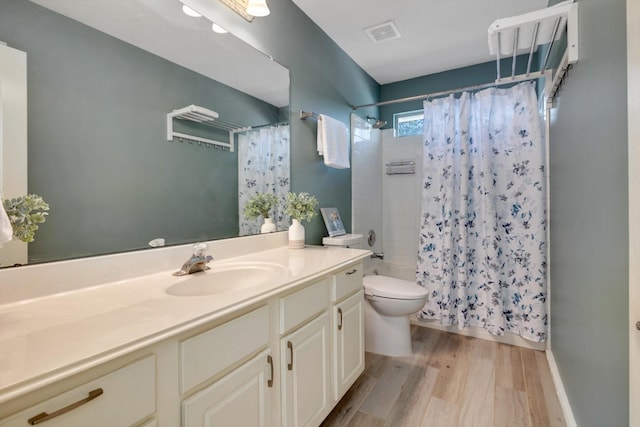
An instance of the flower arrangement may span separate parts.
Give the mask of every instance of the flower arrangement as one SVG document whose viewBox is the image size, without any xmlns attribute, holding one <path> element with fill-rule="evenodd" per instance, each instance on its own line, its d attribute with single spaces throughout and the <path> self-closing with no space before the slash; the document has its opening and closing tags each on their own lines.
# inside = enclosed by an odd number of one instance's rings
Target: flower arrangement
<svg viewBox="0 0 640 427">
<path fill-rule="evenodd" d="M 301 221 L 309 221 L 317 215 L 316 209 L 318 202 L 315 197 L 305 192 L 297 193 L 299 194 L 288 192 L 286 198 L 285 209 L 285 213 L 294 219 Z"/>
<path fill-rule="evenodd" d="M 7 199 L 3 201 L 3 206 L 6 212 L 12 227 L 14 236 L 25 243 L 33 242 L 35 238 L 35 232 L 39 228 L 38 224 L 44 223 L 48 214 L 49 206 L 40 196 L 33 194 L 29 194 L 17 198 Z"/>
<path fill-rule="evenodd" d="M 276 206 L 278 201 L 276 195 L 271 193 L 258 193 L 250 198 L 245 205 L 244 210 L 244 214 L 247 219 L 256 219 L 261 215 L 264 219 L 269 218 L 269 211 Z"/>
</svg>

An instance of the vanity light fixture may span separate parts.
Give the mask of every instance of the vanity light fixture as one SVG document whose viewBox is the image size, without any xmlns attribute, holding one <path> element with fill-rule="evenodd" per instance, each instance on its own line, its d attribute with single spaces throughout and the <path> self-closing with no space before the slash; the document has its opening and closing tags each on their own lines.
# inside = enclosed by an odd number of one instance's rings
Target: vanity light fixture
<svg viewBox="0 0 640 427">
<path fill-rule="evenodd" d="M 252 22 L 255 17 L 263 17 L 270 14 L 269 8 L 265 0 L 218 0 L 222 3 L 235 12 L 248 22 Z M 198 17 L 203 16 L 186 5 L 183 4 L 183 12 L 189 16 Z M 181 3 L 187 0 L 179 0 Z"/>
<path fill-rule="evenodd" d="M 183 5 L 182 8 L 183 13 L 191 17 L 195 17 L 198 18 L 203 16 L 191 8 L 186 5 Z"/>
<path fill-rule="evenodd" d="M 270 11 L 267 5 L 266 0 L 248 0 L 247 6 L 245 11 L 250 15 L 258 17 L 263 17 L 269 15 Z"/>
<path fill-rule="evenodd" d="M 212 30 L 216 33 L 221 34 L 225 34 L 229 32 L 214 22 L 212 24 Z"/>
</svg>

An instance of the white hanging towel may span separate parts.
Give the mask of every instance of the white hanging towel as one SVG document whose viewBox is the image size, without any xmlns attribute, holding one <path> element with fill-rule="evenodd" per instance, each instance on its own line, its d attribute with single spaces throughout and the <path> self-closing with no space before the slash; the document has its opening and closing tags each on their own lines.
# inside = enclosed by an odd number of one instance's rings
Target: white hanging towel
<svg viewBox="0 0 640 427">
<path fill-rule="evenodd" d="M 349 157 L 349 152 L 348 131 L 346 126 L 341 122 L 326 115 L 320 114 L 319 116 L 317 138 L 317 147 L 319 154 L 324 156 L 324 164 L 330 167 L 340 169 L 346 169 L 350 168 Z"/>
<path fill-rule="evenodd" d="M 13 230 L 8 216 L 1 202 L 0 203 L 0 247 L 5 243 L 11 240 L 13 235 Z"/>
</svg>

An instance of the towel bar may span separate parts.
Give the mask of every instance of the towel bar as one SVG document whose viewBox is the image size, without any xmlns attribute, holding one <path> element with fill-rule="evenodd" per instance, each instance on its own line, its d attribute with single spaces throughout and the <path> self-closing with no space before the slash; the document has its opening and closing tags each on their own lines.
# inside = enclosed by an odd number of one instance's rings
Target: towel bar
<svg viewBox="0 0 640 427">
<path fill-rule="evenodd" d="M 301 120 L 305 120 L 309 118 L 320 119 L 320 115 L 316 113 L 312 112 L 306 112 L 302 110 L 300 110 L 300 118 Z"/>
</svg>

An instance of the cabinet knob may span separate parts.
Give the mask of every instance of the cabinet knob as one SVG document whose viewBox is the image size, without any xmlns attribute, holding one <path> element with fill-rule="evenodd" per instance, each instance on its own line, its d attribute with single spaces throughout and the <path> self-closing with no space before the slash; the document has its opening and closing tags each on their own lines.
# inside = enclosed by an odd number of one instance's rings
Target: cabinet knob
<svg viewBox="0 0 640 427">
<path fill-rule="evenodd" d="M 640 321 L 636 322 L 636 329 L 639 330 L 640 330 Z"/>
</svg>

